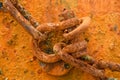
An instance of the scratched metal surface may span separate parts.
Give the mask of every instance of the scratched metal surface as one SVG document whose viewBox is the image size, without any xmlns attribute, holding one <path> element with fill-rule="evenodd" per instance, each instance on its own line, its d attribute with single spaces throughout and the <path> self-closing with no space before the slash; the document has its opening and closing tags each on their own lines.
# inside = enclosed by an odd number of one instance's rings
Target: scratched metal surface
<svg viewBox="0 0 120 80">
<path fill-rule="evenodd" d="M 85 38 L 89 39 L 88 46 L 88 50 L 90 55 L 97 59 L 102 59 L 106 61 L 111 61 L 115 62 L 120 63 L 120 39 L 119 41 L 120 35 L 120 0 L 20 0 L 21 4 L 24 5 L 27 10 L 32 14 L 34 18 L 42 24 L 42 23 L 49 22 L 58 22 L 58 15 L 64 7 L 70 9 L 72 9 L 75 13 L 77 17 L 90 16 L 92 16 L 92 21 L 89 28 L 85 33 L 86 34 L 81 34 L 81 40 Z M 0 12 L 0 80 L 89 80 L 95 80 L 92 76 L 88 74 L 74 68 L 73 70 L 72 70 L 66 75 L 59 77 L 50 76 L 42 71 L 40 66 L 38 60 L 34 60 L 33 57 L 34 50 L 32 49 L 31 42 L 32 37 L 7 13 Z M 120 72 L 111 72 L 110 70 L 106 70 L 106 75 L 113 77 L 117 77 L 118 79 L 119 80 L 120 78 Z M 0 0 L 0 1 L 4 1 L 2 0 Z"/>
</svg>

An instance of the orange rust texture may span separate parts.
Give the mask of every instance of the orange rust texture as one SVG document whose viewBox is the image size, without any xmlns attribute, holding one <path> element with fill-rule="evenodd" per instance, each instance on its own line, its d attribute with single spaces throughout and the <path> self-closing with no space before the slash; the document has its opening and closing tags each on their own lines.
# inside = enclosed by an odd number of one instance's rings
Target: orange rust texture
<svg viewBox="0 0 120 80">
<path fill-rule="evenodd" d="M 120 35 L 120 0 L 20 0 L 21 4 L 24 5 L 27 10 L 31 13 L 34 18 L 42 24 L 42 23 L 49 22 L 58 22 L 58 15 L 64 7 L 70 9 L 72 9 L 79 18 L 84 16 L 88 16 L 88 15 L 92 17 L 92 21 L 90 27 L 85 33 L 86 34 L 81 34 L 80 40 L 85 39 L 83 38 L 89 39 L 88 46 L 88 50 L 90 55 L 97 59 L 102 59 L 106 61 L 111 61 L 115 62 L 120 63 L 120 39 L 119 41 Z M 51 80 L 95 80 L 92 76 L 81 71 L 76 69 L 71 70 L 68 74 L 61 77 L 56 77 L 48 75 L 42 71 L 40 66 L 37 60 L 33 58 L 33 54 L 34 50 L 32 49 L 31 42 L 32 37 L 14 20 L 11 16 L 7 13 L 0 12 L 0 73 L 0 80 Z M 113 77 L 117 77 L 118 79 L 119 80 L 120 78 L 120 72 L 112 72 L 108 70 L 106 70 L 106 75 Z M 0 1 L 4 1 L 2 0 L 0 0 Z"/>
</svg>

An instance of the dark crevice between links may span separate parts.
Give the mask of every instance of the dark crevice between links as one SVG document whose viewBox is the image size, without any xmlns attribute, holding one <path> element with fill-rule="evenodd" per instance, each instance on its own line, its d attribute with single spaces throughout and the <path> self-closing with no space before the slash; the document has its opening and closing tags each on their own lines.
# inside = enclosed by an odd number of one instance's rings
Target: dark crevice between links
<svg viewBox="0 0 120 80">
<path fill-rule="evenodd" d="M 3 3 L 1 1 L 0 3 L 0 9 L 4 8 L 3 7 Z"/>
</svg>

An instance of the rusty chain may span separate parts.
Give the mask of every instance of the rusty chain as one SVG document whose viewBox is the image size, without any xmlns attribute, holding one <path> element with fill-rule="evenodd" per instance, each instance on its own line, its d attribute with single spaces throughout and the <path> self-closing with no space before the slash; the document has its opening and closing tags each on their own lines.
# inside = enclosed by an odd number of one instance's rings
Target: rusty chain
<svg viewBox="0 0 120 80">
<path fill-rule="evenodd" d="M 73 11 L 66 10 L 64 9 L 62 13 L 58 16 L 61 17 L 62 17 L 58 23 L 47 23 L 39 25 L 39 23 L 35 20 L 32 17 L 28 12 L 18 1 L 19 0 L 5 0 L 4 5 L 5 7 L 12 16 L 25 28 L 27 32 L 33 36 L 33 47 L 35 51 L 34 55 L 41 61 L 41 64 L 45 72 L 52 75 L 59 76 L 63 75 L 69 72 L 70 68 L 71 70 L 73 66 L 79 69 L 92 75 L 100 80 L 109 80 L 112 78 L 107 77 L 104 73 L 104 70 L 102 69 L 108 68 L 114 71 L 120 71 L 120 64 L 113 63 L 101 61 L 97 61 L 95 60 L 91 57 L 87 56 L 87 42 L 85 41 L 79 41 L 79 39 L 78 39 L 81 32 L 85 31 L 88 27 L 90 23 L 91 20 L 90 17 L 84 17 L 80 19 L 76 18 L 74 13 L 73 12 Z M 46 48 L 42 48 L 47 44 L 51 45 L 47 47 L 49 48 L 45 51 Z M 54 44 L 49 44 L 51 43 L 52 43 L 53 39 L 56 39 Z M 116 79 L 114 78 L 112 79 L 114 80 Z M 67 68 L 64 67 L 67 66 Z M 48 43 L 49 41 L 50 43 Z M 51 48 L 52 46 L 52 50 Z M 58 37 L 59 36 L 61 37 Z M 51 54 L 48 54 L 49 53 Z"/>
</svg>

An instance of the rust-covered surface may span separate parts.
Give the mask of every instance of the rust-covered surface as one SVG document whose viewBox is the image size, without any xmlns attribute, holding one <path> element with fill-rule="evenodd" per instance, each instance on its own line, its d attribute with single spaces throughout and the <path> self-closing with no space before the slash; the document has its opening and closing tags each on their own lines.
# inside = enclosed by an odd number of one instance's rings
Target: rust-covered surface
<svg viewBox="0 0 120 80">
<path fill-rule="evenodd" d="M 118 63 L 120 63 L 120 39 L 119 41 L 120 33 L 120 0 L 20 0 L 21 3 L 31 14 L 40 24 L 48 22 L 59 22 L 58 15 L 63 9 L 63 8 L 72 9 L 75 13 L 78 18 L 86 16 L 91 16 L 92 20 L 89 28 L 85 33 L 81 34 L 80 40 L 86 39 L 88 42 L 88 51 L 91 56 L 98 60 L 101 59 L 105 61 L 110 61 Z M 32 47 L 32 37 L 22 28 L 20 24 L 17 23 L 14 19 L 9 13 L 1 12 L 0 13 L 0 80 L 89 80 L 95 80 L 95 78 L 88 74 L 83 72 L 82 71 L 75 68 L 73 69 L 67 74 L 63 76 L 59 77 L 57 77 L 49 75 L 42 71 L 38 60 L 33 55 L 34 51 Z M 109 70 L 106 69 L 106 75 L 120 79 L 120 72 L 113 72 Z M 4 1 L 2 0 L 0 0 L 0 1 Z"/>
</svg>

